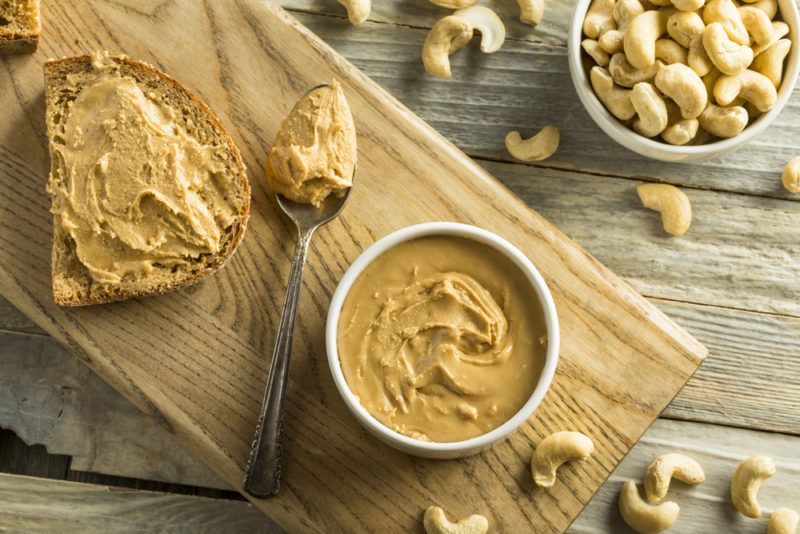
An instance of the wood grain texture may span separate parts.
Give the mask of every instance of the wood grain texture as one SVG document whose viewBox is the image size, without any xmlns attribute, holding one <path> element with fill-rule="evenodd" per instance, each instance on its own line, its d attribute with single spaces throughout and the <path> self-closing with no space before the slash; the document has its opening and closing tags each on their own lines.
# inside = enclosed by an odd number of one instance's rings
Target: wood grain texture
<svg viewBox="0 0 800 534">
<path fill-rule="evenodd" d="M 599 533 L 633 534 L 619 516 L 617 498 L 623 482 L 632 478 L 640 482 L 647 466 L 658 455 L 670 452 L 677 452 L 689 455 L 701 464 L 706 474 L 706 482 L 698 486 L 691 486 L 676 482 L 671 483 L 667 498 L 678 503 L 681 509 L 678 521 L 669 532 L 696 534 L 735 532 L 739 534 L 758 534 L 766 532 L 770 513 L 783 506 L 797 510 L 800 505 L 800 463 L 798 459 L 798 439 L 779 434 L 746 430 L 732 430 L 725 427 L 660 419 L 651 427 L 643 438 L 623 461 L 569 530 L 573 533 Z M 750 519 L 739 514 L 730 501 L 730 481 L 738 462 L 761 453 L 775 459 L 777 474 L 763 483 L 758 494 L 763 513 L 760 519 Z"/>
<path fill-rule="evenodd" d="M 306 88 L 334 76 L 343 80 L 360 132 L 359 184 L 343 217 L 319 233 L 312 248 L 295 349 L 296 356 L 286 427 L 286 484 L 280 498 L 257 503 L 281 524 L 297 529 L 345 528 L 356 532 L 378 522 L 409 528 L 417 524 L 420 511 L 434 500 L 458 513 L 477 511 L 487 514 L 502 530 L 536 527 L 555 531 L 566 527 L 609 472 L 693 372 L 705 351 L 702 347 L 425 125 L 310 34 L 267 4 L 249 0 L 198 4 L 185 0 L 143 2 L 45 3 L 44 14 L 51 26 L 37 55 L 22 61 L 5 60 L 0 81 L 15 89 L 0 96 L 12 119 L 0 126 L 2 258 L 0 281 L 2 293 L 143 410 L 152 415 L 234 486 L 240 483 L 266 375 L 266 362 L 288 265 L 290 230 L 264 191 L 261 170 L 265 148 L 282 115 Z M 323 319 L 331 291 L 347 264 L 376 237 L 410 223 L 442 218 L 476 223 L 505 236 L 534 258 L 554 292 L 562 320 L 562 358 L 557 376 L 536 417 L 509 441 L 480 456 L 458 462 L 426 462 L 393 452 L 369 439 L 345 411 L 324 365 Z M 249 167 L 254 196 L 250 229 L 237 255 L 221 274 L 188 290 L 156 298 L 78 310 L 57 310 L 50 302 L 48 200 L 43 191 L 48 161 L 43 133 L 40 65 L 43 58 L 99 48 L 122 51 L 160 66 L 203 96 L 231 129 Z M 592 463 L 568 469 L 560 490 L 548 493 L 532 490 L 526 466 L 532 445 L 543 435 L 567 425 L 591 434 L 600 452 Z"/>
<path fill-rule="evenodd" d="M 480 53 L 477 39 L 451 57 L 453 77 L 448 79 L 435 78 L 425 75 L 419 56 L 426 32 L 438 17 L 447 13 L 424 0 L 389 0 L 375 4 L 373 19 L 394 24 L 368 24 L 355 29 L 343 18 L 297 13 L 297 18 L 470 156 L 512 162 L 502 143 L 507 132 L 516 129 L 530 136 L 547 123 L 559 127 L 561 134 L 560 146 L 554 157 L 532 166 L 577 170 L 599 174 L 641 178 L 706 189 L 754 194 L 798 201 L 798 196 L 787 192 L 780 183 L 780 174 L 785 163 L 800 152 L 800 86 L 771 127 L 749 144 L 724 157 L 691 164 L 654 162 L 622 147 L 613 141 L 594 123 L 577 98 L 568 70 L 566 47 L 567 26 L 574 2 L 570 0 L 548 0 L 545 18 L 540 30 L 516 22 L 515 3 L 502 0 L 489 1 L 509 27 L 509 34 L 526 40 L 507 40 L 499 51 L 490 56 Z M 335 1 L 307 0 L 281 0 L 286 7 L 328 14 L 340 14 L 340 7 Z"/>
<path fill-rule="evenodd" d="M 147 532 L 189 532 L 204 533 L 237 532 L 275 534 L 282 532 L 253 506 L 243 501 L 230 501 L 164 493 L 150 492 L 4 474 L 0 475 L 0 532 L 49 533 L 78 534 L 108 532 L 120 533 Z"/>
</svg>

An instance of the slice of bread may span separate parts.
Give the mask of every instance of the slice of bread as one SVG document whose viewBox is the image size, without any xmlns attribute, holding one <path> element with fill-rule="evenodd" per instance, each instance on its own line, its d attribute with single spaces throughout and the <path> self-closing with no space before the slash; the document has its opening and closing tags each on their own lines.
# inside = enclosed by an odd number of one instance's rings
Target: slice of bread
<svg viewBox="0 0 800 534">
<path fill-rule="evenodd" d="M 207 105 L 177 81 L 149 65 L 123 56 L 111 57 L 106 56 L 104 61 L 120 76 L 132 78 L 150 100 L 170 106 L 175 112 L 175 122 L 203 145 L 218 147 L 223 159 L 225 179 L 215 182 L 224 185 L 224 197 L 233 210 L 233 223 L 222 231 L 217 253 L 204 253 L 195 258 L 184 258 L 180 265 L 154 263 L 152 269 L 137 276 L 125 275 L 117 282 L 98 282 L 78 257 L 76 244 L 72 236 L 62 226 L 60 218 L 55 213 L 52 255 L 52 280 L 54 300 L 59 305 L 74 306 L 102 303 L 136 297 L 158 294 L 194 283 L 217 270 L 229 259 L 242 239 L 249 215 L 250 199 L 250 187 L 239 151 L 219 120 Z M 65 143 L 63 133 L 69 117 L 71 106 L 83 89 L 94 85 L 104 73 L 93 66 L 96 57 L 86 55 L 51 61 L 44 65 L 47 131 L 50 140 L 51 168 L 48 191 L 54 191 L 55 187 L 67 183 L 69 176 L 63 176 L 55 162 L 55 150 Z M 113 176 L 113 179 L 126 180 L 125 176 Z"/>
<path fill-rule="evenodd" d="M 31 53 L 36 50 L 41 29 L 39 0 L 0 0 L 0 54 L 7 54 Z"/>
</svg>

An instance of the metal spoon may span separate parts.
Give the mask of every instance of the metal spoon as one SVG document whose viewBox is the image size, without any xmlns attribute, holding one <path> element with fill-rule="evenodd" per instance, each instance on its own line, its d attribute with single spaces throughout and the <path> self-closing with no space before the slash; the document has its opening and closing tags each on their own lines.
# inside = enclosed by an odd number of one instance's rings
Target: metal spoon
<svg viewBox="0 0 800 534">
<path fill-rule="evenodd" d="M 284 401 L 288 379 L 293 335 L 304 266 L 311 238 L 315 230 L 338 216 L 349 198 L 351 186 L 341 196 L 329 195 L 318 209 L 312 205 L 294 202 L 276 193 L 277 201 L 282 210 L 295 224 L 298 234 L 291 270 L 277 337 L 275 344 L 260 417 L 245 474 L 243 489 L 253 497 L 262 498 L 277 495 L 280 486 L 281 464 L 281 441 Z"/>
</svg>

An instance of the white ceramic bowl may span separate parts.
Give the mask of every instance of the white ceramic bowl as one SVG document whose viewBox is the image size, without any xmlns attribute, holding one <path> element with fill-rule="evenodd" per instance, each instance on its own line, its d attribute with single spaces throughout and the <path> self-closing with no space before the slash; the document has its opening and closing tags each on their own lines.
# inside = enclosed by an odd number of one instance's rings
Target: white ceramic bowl
<svg viewBox="0 0 800 534">
<path fill-rule="evenodd" d="M 381 239 L 365 250 L 345 273 L 333 296 L 328 315 L 326 329 L 326 341 L 328 361 L 337 388 L 351 412 L 368 431 L 383 442 L 403 452 L 417 456 L 439 459 L 457 458 L 482 452 L 510 435 L 531 416 L 543 398 L 554 376 L 559 352 L 559 331 L 557 314 L 551 294 L 541 275 L 531 262 L 522 252 L 507 241 L 488 231 L 469 225 L 447 222 L 436 222 L 416 225 L 399 230 Z M 457 442 L 439 443 L 417 440 L 391 430 L 367 412 L 351 391 L 343 374 L 337 349 L 338 322 L 342 306 L 353 283 L 370 263 L 389 249 L 401 243 L 418 238 L 435 235 L 456 236 L 469 238 L 489 246 L 508 257 L 527 277 L 534 289 L 543 308 L 548 344 L 543 369 L 538 383 L 529 399 L 518 412 L 502 425 L 480 436 Z"/>
<path fill-rule="evenodd" d="M 675 146 L 642 136 L 625 126 L 617 119 L 609 113 L 593 92 L 585 62 L 591 60 L 582 53 L 582 25 L 591 0 L 578 0 L 573 14 L 568 42 L 568 57 L 571 76 L 579 98 L 590 115 L 600 128 L 619 144 L 635 152 L 654 159 L 665 161 L 695 161 L 721 156 L 747 143 L 767 128 L 783 109 L 793 90 L 800 68 L 800 42 L 798 38 L 800 30 L 800 18 L 795 0 L 778 0 L 779 12 L 790 28 L 789 38 L 793 41 L 792 49 L 784 64 L 784 75 L 782 84 L 778 91 L 778 99 L 773 109 L 751 122 L 741 134 L 732 138 L 718 140 L 704 145 L 684 146 Z"/>
</svg>

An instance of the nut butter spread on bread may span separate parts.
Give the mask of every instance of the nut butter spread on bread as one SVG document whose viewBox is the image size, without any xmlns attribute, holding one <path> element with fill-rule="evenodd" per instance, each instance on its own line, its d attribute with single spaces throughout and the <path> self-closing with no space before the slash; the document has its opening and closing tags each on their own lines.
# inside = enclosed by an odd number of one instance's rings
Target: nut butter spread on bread
<svg viewBox="0 0 800 534">
<path fill-rule="evenodd" d="M 179 83 L 147 65 L 122 57 L 95 54 L 47 63 L 45 67 L 47 118 L 52 169 L 48 185 L 54 218 L 53 289 L 57 304 L 82 305 L 158 293 L 194 282 L 219 267 L 232 254 L 244 231 L 249 207 L 249 187 L 239 152 L 212 112 Z"/>
</svg>

